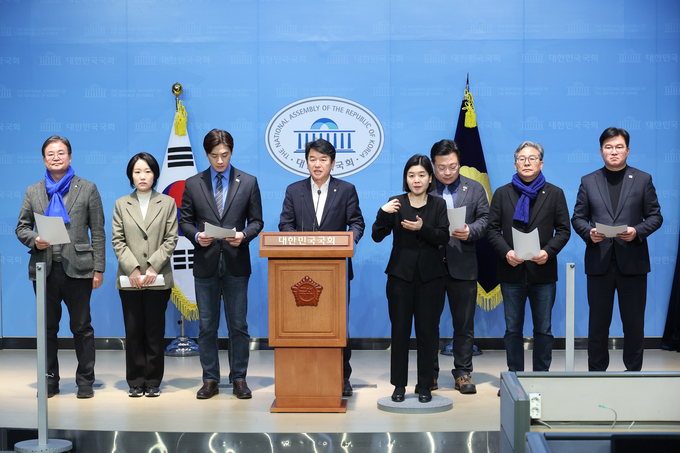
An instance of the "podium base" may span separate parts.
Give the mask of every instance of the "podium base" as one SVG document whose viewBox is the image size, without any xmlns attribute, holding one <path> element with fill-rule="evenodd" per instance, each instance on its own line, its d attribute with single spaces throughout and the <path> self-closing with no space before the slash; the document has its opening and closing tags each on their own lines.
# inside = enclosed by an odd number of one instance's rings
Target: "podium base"
<svg viewBox="0 0 680 453">
<path fill-rule="evenodd" d="M 173 340 L 169 346 L 166 349 L 165 355 L 172 357 L 183 357 L 198 356 L 199 354 L 198 346 L 195 341 L 187 337 L 180 336 Z"/>
<path fill-rule="evenodd" d="M 347 399 L 341 399 L 340 406 L 338 407 L 321 407 L 317 408 L 313 407 L 289 407 L 277 408 L 276 405 L 276 398 L 270 408 L 270 413 L 346 413 L 347 409 Z"/>
<path fill-rule="evenodd" d="M 30 440 L 19 442 L 14 445 L 14 451 L 22 453 L 32 453 L 55 452 L 68 452 L 72 450 L 72 442 L 66 440 L 56 439 L 48 439 L 46 444 L 42 445 L 39 445 L 38 440 L 34 439 L 35 440 Z"/>
</svg>

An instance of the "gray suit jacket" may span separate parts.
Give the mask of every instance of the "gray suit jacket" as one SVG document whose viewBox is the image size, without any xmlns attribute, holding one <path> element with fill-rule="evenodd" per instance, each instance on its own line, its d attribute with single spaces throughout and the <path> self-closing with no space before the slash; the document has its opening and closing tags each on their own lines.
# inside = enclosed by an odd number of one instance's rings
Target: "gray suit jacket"
<svg viewBox="0 0 680 453">
<path fill-rule="evenodd" d="M 166 195 L 161 194 L 153 190 L 145 218 L 142 218 L 141 208 L 136 192 L 117 199 L 115 204 L 112 223 L 112 245 L 119 263 L 116 284 L 116 289 L 121 289 L 120 282 L 120 275 L 128 276 L 139 266 L 141 274 L 145 274 L 147 268 L 150 264 L 156 272 L 164 276 L 165 286 L 155 286 L 146 288 L 152 290 L 169 289 L 173 287 L 172 265 L 171 258 L 178 240 L 178 224 L 177 207 L 174 199 Z"/>
<path fill-rule="evenodd" d="M 65 225 L 71 242 L 61 246 L 62 263 L 66 274 L 73 278 L 94 278 L 94 271 L 105 272 L 105 241 L 104 216 L 101 199 L 95 184 L 74 175 L 72 179 L 69 191 L 65 201 L 65 205 L 71 221 Z M 28 187 L 22 205 L 15 233 L 20 241 L 30 249 L 29 278 L 34 281 L 36 277 L 36 263 L 45 262 L 47 266 L 46 275 L 50 274 L 52 261 L 52 246 L 42 251 L 36 248 L 34 243 L 39 234 L 34 230 L 35 220 L 34 214 L 44 214 L 49 202 L 44 180 Z"/>
<path fill-rule="evenodd" d="M 571 221 L 575 231 L 586 242 L 585 263 L 585 273 L 591 275 L 603 275 L 611 264 L 612 251 L 615 250 L 618 266 L 622 273 L 628 275 L 636 275 L 648 273 L 651 269 L 647 241 L 647 237 L 661 227 L 663 221 L 656 192 L 650 175 L 633 167 L 626 167 L 619 200 L 616 212 L 612 208 L 604 167 L 582 178 L 573 215 Z M 596 244 L 590 240 L 590 230 L 595 227 L 596 222 L 608 225 L 627 225 L 635 228 L 638 234 L 630 243 L 617 238 L 607 238 Z"/>
<path fill-rule="evenodd" d="M 465 222 L 470 230 L 468 240 L 462 241 L 450 236 L 448 244 L 440 249 L 442 256 L 446 258 L 446 266 L 451 277 L 461 280 L 476 280 L 478 276 L 478 268 L 475 241 L 486 236 L 487 225 L 489 210 L 489 204 L 486 191 L 480 183 L 464 176 L 460 175 L 458 191 L 455 208 L 466 206 L 466 215 Z M 439 196 L 436 189 L 430 195 Z"/>
</svg>

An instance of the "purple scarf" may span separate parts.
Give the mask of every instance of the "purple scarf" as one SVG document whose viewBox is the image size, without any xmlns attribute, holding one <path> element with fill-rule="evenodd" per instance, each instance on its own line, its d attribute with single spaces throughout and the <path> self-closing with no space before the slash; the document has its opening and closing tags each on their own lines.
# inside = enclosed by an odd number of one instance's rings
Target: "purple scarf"
<svg viewBox="0 0 680 453">
<path fill-rule="evenodd" d="M 54 181 L 50 173 L 46 169 L 45 179 L 45 183 L 47 194 L 51 198 L 45 213 L 46 216 L 62 217 L 65 223 L 70 223 L 70 219 L 62 197 L 69 191 L 71 181 L 74 175 L 74 171 L 70 165 L 65 175 L 57 182 Z"/>
<path fill-rule="evenodd" d="M 525 224 L 529 224 L 530 215 L 529 211 L 530 205 L 530 201 L 535 199 L 540 189 L 542 189 L 545 184 L 545 178 L 540 171 L 538 176 L 527 186 L 519 177 L 517 173 L 513 175 L 512 182 L 514 186 L 521 194 L 521 196 L 517 204 L 513 219 L 514 220 L 519 220 Z"/>
</svg>

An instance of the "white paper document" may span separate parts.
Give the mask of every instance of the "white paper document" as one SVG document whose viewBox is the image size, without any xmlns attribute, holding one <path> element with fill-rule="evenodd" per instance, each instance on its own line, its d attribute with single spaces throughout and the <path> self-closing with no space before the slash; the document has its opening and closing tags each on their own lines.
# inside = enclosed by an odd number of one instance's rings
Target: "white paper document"
<svg viewBox="0 0 680 453">
<path fill-rule="evenodd" d="M 447 209 L 447 213 L 449 222 L 450 223 L 449 228 L 450 233 L 457 229 L 463 229 L 465 225 L 466 211 L 466 205 L 458 208 Z"/>
<path fill-rule="evenodd" d="M 213 238 L 223 239 L 224 238 L 234 238 L 236 233 L 235 229 L 227 229 L 215 226 L 205 221 L 205 233 L 209 236 Z"/>
<path fill-rule="evenodd" d="M 539 255 L 541 250 L 538 229 L 535 229 L 529 233 L 523 233 L 513 228 L 512 231 L 515 255 L 519 258 L 525 260 L 529 260 Z"/>
<path fill-rule="evenodd" d="M 616 237 L 617 234 L 626 232 L 628 227 L 627 225 L 617 226 L 611 226 L 599 223 L 596 223 L 596 227 L 597 233 L 604 234 L 607 238 Z"/>
<path fill-rule="evenodd" d="M 69 243 L 71 242 L 62 217 L 56 217 L 46 216 L 38 214 L 34 214 L 36 226 L 36 229 L 41 240 L 46 241 L 53 245 Z"/>
<path fill-rule="evenodd" d="M 129 278 L 128 276 L 120 276 L 120 284 L 122 288 L 128 288 L 132 287 L 130 283 Z M 165 284 L 164 276 L 162 274 L 158 274 L 156 279 L 154 283 L 148 286 L 164 286 Z"/>
</svg>

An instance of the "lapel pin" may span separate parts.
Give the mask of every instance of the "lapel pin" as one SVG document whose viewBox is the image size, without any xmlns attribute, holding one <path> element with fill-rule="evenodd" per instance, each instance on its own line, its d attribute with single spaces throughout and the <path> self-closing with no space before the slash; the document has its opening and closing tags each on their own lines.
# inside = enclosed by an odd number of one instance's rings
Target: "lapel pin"
<svg viewBox="0 0 680 453">
<path fill-rule="evenodd" d="M 236 180 L 235 178 L 235 182 L 237 182 L 237 183 L 241 181 L 237 178 Z"/>
<path fill-rule="evenodd" d="M 467 190 L 467 186 L 465 186 L 464 188 L 463 186 L 463 191 L 466 191 Z"/>
<path fill-rule="evenodd" d="M 337 189 L 334 189 L 334 192 L 337 192 Z"/>
<path fill-rule="evenodd" d="M 632 175 L 628 175 L 631 180 L 633 177 Z"/>
</svg>

